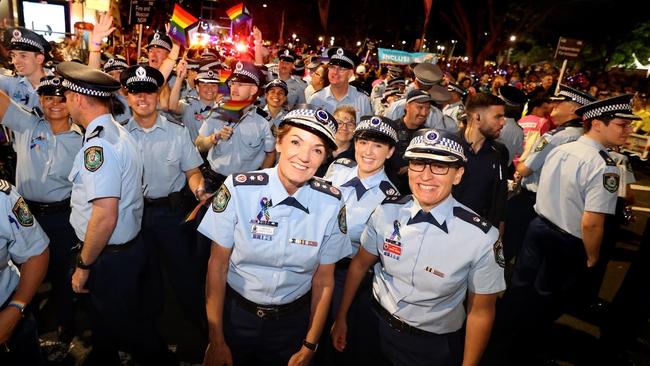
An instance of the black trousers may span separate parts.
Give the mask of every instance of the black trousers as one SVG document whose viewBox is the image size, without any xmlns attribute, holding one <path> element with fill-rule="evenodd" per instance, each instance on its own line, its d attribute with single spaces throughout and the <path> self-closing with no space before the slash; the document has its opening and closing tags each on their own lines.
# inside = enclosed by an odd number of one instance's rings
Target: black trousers
<svg viewBox="0 0 650 366">
<path fill-rule="evenodd" d="M 534 209 L 536 197 L 535 193 L 526 190 L 522 188 L 520 192 L 510 198 L 507 202 L 505 221 L 505 226 L 503 238 L 503 250 L 506 263 L 510 263 L 511 259 L 517 256 L 522 247 L 526 232 L 530 223 L 536 216 Z"/>
<path fill-rule="evenodd" d="M 39 339 L 37 331 L 37 323 L 29 307 L 26 307 L 23 317 L 19 322 L 8 341 L 4 344 L 0 344 L 0 365 L 7 366 L 32 365 L 37 366 L 44 365 L 45 361 L 41 353 L 39 343 Z M 0 306 L 0 311 L 4 310 L 11 299 L 10 297 L 4 305 Z"/>
</svg>

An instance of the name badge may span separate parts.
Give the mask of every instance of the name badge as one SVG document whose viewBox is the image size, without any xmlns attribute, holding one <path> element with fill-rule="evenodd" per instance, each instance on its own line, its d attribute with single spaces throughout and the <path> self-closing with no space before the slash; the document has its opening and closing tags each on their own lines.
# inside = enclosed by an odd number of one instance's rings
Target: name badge
<svg viewBox="0 0 650 366">
<path fill-rule="evenodd" d="M 270 241 L 273 240 L 273 236 L 276 228 L 278 227 L 278 222 L 266 221 L 251 220 L 251 230 L 252 238 Z"/>
<path fill-rule="evenodd" d="M 402 250 L 402 246 L 401 242 L 385 238 L 385 240 L 383 246 L 383 255 L 394 259 L 399 260 L 401 256 Z"/>
</svg>

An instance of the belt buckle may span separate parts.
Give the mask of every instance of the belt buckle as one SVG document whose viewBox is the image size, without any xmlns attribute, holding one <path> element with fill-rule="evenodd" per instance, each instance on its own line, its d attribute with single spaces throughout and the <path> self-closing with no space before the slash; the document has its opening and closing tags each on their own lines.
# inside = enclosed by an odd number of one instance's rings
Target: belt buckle
<svg viewBox="0 0 650 366">
<path fill-rule="evenodd" d="M 256 314 L 259 318 L 263 319 L 269 317 L 273 315 L 273 313 L 277 313 L 277 310 L 273 308 L 269 308 L 261 307 L 257 306 L 259 307 L 256 307 Z"/>
</svg>

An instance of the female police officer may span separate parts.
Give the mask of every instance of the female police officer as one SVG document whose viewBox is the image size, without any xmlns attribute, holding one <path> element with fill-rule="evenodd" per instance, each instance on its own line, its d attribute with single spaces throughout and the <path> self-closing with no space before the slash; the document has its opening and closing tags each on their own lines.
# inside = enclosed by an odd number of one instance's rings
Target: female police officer
<svg viewBox="0 0 650 366">
<path fill-rule="evenodd" d="M 354 146 L 355 160 L 347 158 L 340 158 L 334 161 L 324 178 L 340 189 L 346 206 L 348 234 L 351 240 L 354 254 L 360 246 L 360 237 L 371 214 L 375 209 L 387 197 L 399 195 L 398 191 L 390 181 L 384 170 L 384 163 L 395 152 L 395 146 L 398 141 L 395 122 L 387 118 L 376 116 L 364 116 L 354 131 Z M 370 312 L 370 281 L 372 277 L 371 272 L 356 297 L 352 311 L 354 315 L 350 317 L 351 325 L 350 343 L 355 347 L 347 347 L 343 358 L 349 363 L 364 363 L 376 365 L 377 361 L 368 358 L 376 354 L 376 332 L 370 324 L 376 324 L 376 320 Z M 333 296 L 331 313 L 333 317 L 340 303 L 345 279 L 352 255 L 337 262 L 335 272 L 336 283 Z"/>
<path fill-rule="evenodd" d="M 321 180 L 312 178 L 315 171 L 336 146 L 334 137 L 337 126 L 335 119 L 324 110 L 296 109 L 286 115 L 278 130 L 276 150 L 281 154 L 278 165 L 272 169 L 229 175 L 217 193 L 212 205 L 199 227 L 199 231 L 213 240 L 208 268 L 206 296 L 210 341 L 206 354 L 206 365 L 245 365 L 306 365 L 312 357 L 326 319 L 334 283 L 334 263 L 351 253 L 351 247 L 346 232 L 345 209 L 338 189 Z"/>
<path fill-rule="evenodd" d="M 452 186 L 459 183 L 464 171 L 462 165 L 466 160 L 463 149 L 455 135 L 424 128 L 415 134 L 404 155 L 408 163 L 409 186 L 413 194 L 401 197 L 389 197 L 373 213 L 361 238 L 361 247 L 350 265 L 341 304 L 332 333 L 335 347 L 341 350 L 345 344 L 347 311 L 358 286 L 368 268 L 378 260 L 373 283 L 374 307 L 379 317 L 379 334 L 382 351 L 394 365 L 461 365 L 476 365 L 489 338 L 497 293 L 505 288 L 502 265 L 498 261 L 502 256 L 498 233 L 490 224 L 450 196 Z M 468 290 L 466 336 L 463 356 L 460 329 L 465 321 L 465 308 L 463 304 Z"/>
</svg>

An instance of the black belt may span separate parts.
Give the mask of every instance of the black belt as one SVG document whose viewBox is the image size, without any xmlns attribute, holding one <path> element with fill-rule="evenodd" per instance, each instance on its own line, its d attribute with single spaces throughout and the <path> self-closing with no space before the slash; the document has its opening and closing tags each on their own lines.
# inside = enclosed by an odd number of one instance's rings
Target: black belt
<svg viewBox="0 0 650 366">
<path fill-rule="evenodd" d="M 145 206 L 155 207 L 166 206 L 170 204 L 170 200 L 169 197 L 153 198 L 146 198 L 145 196 L 144 201 Z"/>
<path fill-rule="evenodd" d="M 525 195 L 530 196 L 534 198 L 536 197 L 536 192 L 531 191 L 523 187 L 520 188 L 520 193 L 524 194 Z"/>
<path fill-rule="evenodd" d="M 240 308 L 263 319 L 272 319 L 276 320 L 288 315 L 293 314 L 300 310 L 308 304 L 309 304 L 311 297 L 311 291 L 310 291 L 301 297 L 291 303 L 279 305 L 261 305 L 248 300 L 229 286 L 227 286 L 227 294 L 228 294 L 234 297 L 237 303 Z"/>
<path fill-rule="evenodd" d="M 546 218 L 540 215 L 537 216 L 548 226 L 552 229 L 561 233 L 565 235 L 569 235 L 575 238 L 575 236 L 574 236 L 558 226 Z"/>
<path fill-rule="evenodd" d="M 117 253 L 125 250 L 131 247 L 135 244 L 136 240 L 137 236 L 135 238 L 124 244 L 115 245 L 107 244 L 102 251 L 102 253 Z M 78 241 L 77 245 L 72 249 L 74 250 L 78 250 L 80 253 L 84 243 L 83 241 L 82 241 Z"/>
<path fill-rule="evenodd" d="M 63 212 L 70 209 L 70 198 L 60 201 L 56 202 L 44 203 L 27 200 L 25 200 L 30 210 L 33 214 L 40 215 L 50 215 L 56 213 Z"/>
<path fill-rule="evenodd" d="M 380 305 L 373 295 L 372 300 L 373 306 L 379 315 L 385 320 L 386 320 L 391 328 L 401 333 L 407 333 L 413 335 L 431 335 L 436 334 L 412 326 L 401 320 L 396 318 Z"/>
</svg>

